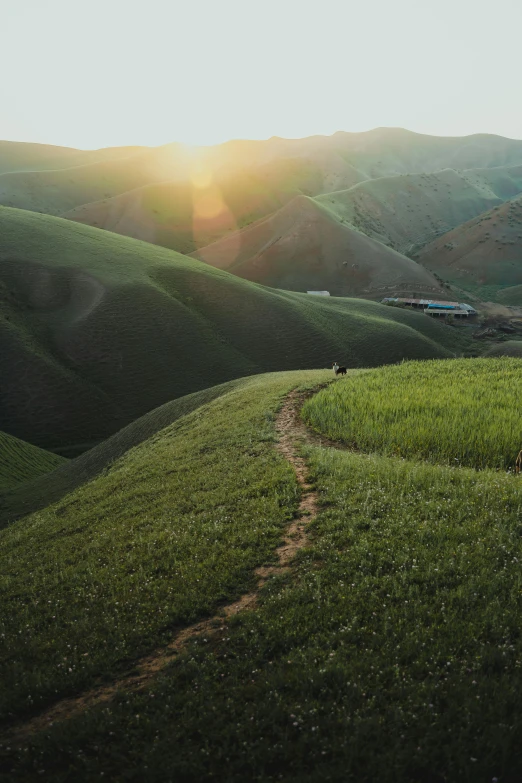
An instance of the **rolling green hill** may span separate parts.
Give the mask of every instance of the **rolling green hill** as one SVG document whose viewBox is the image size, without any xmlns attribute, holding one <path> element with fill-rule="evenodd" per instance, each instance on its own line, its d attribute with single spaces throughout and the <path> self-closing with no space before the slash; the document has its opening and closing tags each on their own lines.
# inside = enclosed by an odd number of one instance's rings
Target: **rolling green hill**
<svg viewBox="0 0 522 783">
<path fill-rule="evenodd" d="M 63 457 L 50 453 L 3 432 L 0 432 L 0 493 L 45 475 L 67 462 Z M 22 490 L 22 495 L 30 494 L 30 491 Z"/>
<path fill-rule="evenodd" d="M 121 154 L 112 155 L 110 147 L 104 154 L 93 155 L 93 163 L 85 162 L 71 167 L 52 170 L 11 172 L 0 175 L 0 204 L 45 213 L 58 215 L 82 204 L 114 196 L 149 183 L 186 177 L 188 162 L 183 153 L 182 145 L 169 145 L 161 148 L 138 148 L 138 153 L 132 148 L 119 148 Z"/>
<path fill-rule="evenodd" d="M 350 780 L 415 783 L 495 779 L 515 783 L 522 775 L 519 735 L 522 644 L 520 478 L 502 471 L 443 466 L 319 445 L 299 429 L 291 446 L 305 454 L 307 475 L 299 482 L 287 456 L 276 448 L 276 415 L 291 389 L 309 390 L 331 379 L 330 373 L 307 371 L 245 379 L 128 451 L 100 475 L 53 505 L 0 531 L 0 575 L 4 610 L 0 615 L 0 731 L 15 730 L 0 737 L 0 779 L 14 783 L 45 777 L 51 781 L 108 779 L 262 782 L 278 779 L 292 783 Z M 468 360 L 470 377 L 453 412 L 483 444 L 487 415 L 476 429 L 468 403 L 488 387 L 487 360 Z M 283 530 L 299 512 L 307 534 L 284 569 L 273 566 Z M 431 420 L 429 395 L 424 394 L 420 408 L 413 399 L 414 435 L 423 434 Z M 329 392 L 350 398 L 351 383 L 364 380 L 367 373 L 340 379 L 311 401 L 322 404 Z M 431 363 L 382 370 L 382 392 L 389 374 L 414 371 L 437 379 L 437 364 Z M 300 494 L 315 495 L 317 506 L 297 512 Z M 510 362 L 516 387 L 522 379 L 522 369 Z M 247 599 L 234 614 L 225 612 L 241 596 Z M 63 707 L 58 715 L 44 711 L 54 705 Z M 440 364 L 451 375 L 450 362 Z"/>
<path fill-rule="evenodd" d="M 463 169 L 485 168 L 521 165 L 522 141 L 488 134 L 477 134 L 460 137 L 441 137 L 419 134 L 400 128 L 377 128 L 363 133 L 337 133 L 327 139 L 330 145 L 345 157 L 367 179 L 393 176 L 408 173 L 435 172 L 446 168 Z"/>
<path fill-rule="evenodd" d="M 205 180 L 191 179 L 180 182 L 158 183 L 127 192 L 113 198 L 84 205 L 63 214 L 66 218 L 167 247 L 183 253 L 189 253 L 278 209 L 300 193 L 322 193 L 323 174 L 320 168 L 305 160 L 295 158 L 266 164 L 255 169 L 219 172 Z"/>
<path fill-rule="evenodd" d="M 175 219 L 161 238 L 161 229 L 168 211 L 167 193 L 153 189 L 150 198 L 159 203 L 157 216 L 147 208 L 147 194 L 135 194 L 112 205 L 112 199 L 129 191 L 166 181 L 187 182 L 203 173 L 219 180 L 249 172 L 256 177 L 274 168 L 292 166 L 314 173 L 308 185 L 301 185 L 302 192 L 309 195 L 342 191 L 369 180 L 394 177 L 408 173 L 427 173 L 449 168 L 484 170 L 486 180 L 492 168 L 522 166 L 522 142 L 501 137 L 481 135 L 458 138 L 429 137 L 394 128 L 381 128 L 362 133 L 342 133 L 298 139 L 283 139 L 275 137 L 265 141 L 233 141 L 220 145 L 192 150 L 175 143 L 155 148 L 119 148 L 91 151 L 82 151 L 6 142 L 0 148 L 0 204 L 58 215 L 86 206 L 72 217 L 86 223 L 104 225 L 111 229 L 149 240 L 152 228 L 160 234 L 158 243 L 179 249 L 171 233 L 177 230 Z M 492 177 L 504 190 L 509 189 L 509 173 L 502 174 L 500 170 Z M 452 215 L 434 215 L 435 226 Z M 428 197 L 429 207 L 438 206 L 438 196 Z M 189 211 L 191 206 L 189 197 L 181 212 Z M 444 223 L 446 229 L 456 225 Z M 87 208 L 93 202 L 103 202 Z"/>
<path fill-rule="evenodd" d="M 511 195 L 505 181 L 506 179 L 517 192 L 522 192 L 522 169 L 518 167 L 511 170 L 494 171 L 491 176 L 487 170 L 483 172 L 446 170 L 436 172 L 377 179 L 361 183 L 346 191 L 321 195 L 317 200 L 333 211 L 339 218 L 349 222 L 371 236 L 396 248 L 399 252 L 408 253 L 439 235 L 501 203 Z"/>
<path fill-rule="evenodd" d="M 262 287 L 165 249 L 66 220 L 3 207 L 0 211 L 1 350 L 9 382 L 1 388 L 1 428 L 25 440 L 50 449 L 85 449 L 166 401 L 238 377 L 272 370 L 323 367 L 337 359 L 351 366 L 374 365 L 409 358 L 441 357 L 463 348 L 462 338 L 455 332 L 418 314 L 401 312 L 373 303 L 339 299 L 326 300 Z"/>
<path fill-rule="evenodd" d="M 486 134 L 478 134 L 460 137 L 438 137 L 416 133 L 400 128 L 376 128 L 369 131 L 357 133 L 337 132 L 330 136 L 316 136 L 300 139 L 286 139 L 274 137 L 265 142 L 246 142 L 245 153 L 251 159 L 253 155 L 260 160 L 294 156 L 309 157 L 312 161 L 325 154 L 342 160 L 351 167 L 353 176 L 359 181 L 410 173 L 433 172 L 447 168 L 468 169 L 522 165 L 522 141 Z M 230 142 L 232 147 L 240 142 Z"/>
<path fill-rule="evenodd" d="M 522 306 L 522 285 L 518 285 L 516 286 L 511 286 L 497 290 L 495 298 L 495 301 L 508 306 Z"/>
<path fill-rule="evenodd" d="M 52 504 L 70 492 L 94 478 L 129 450 L 139 445 L 182 417 L 238 387 L 244 387 L 253 382 L 255 386 L 257 375 L 250 379 L 239 379 L 205 389 L 169 402 L 146 414 L 94 447 L 73 459 L 68 460 L 24 443 L 13 437 L 2 434 L 0 440 L 5 439 L 6 443 L 4 473 L 5 482 L 0 484 L 0 528 L 11 521 Z M 33 450 L 36 457 L 29 461 L 24 450 Z M 25 482 L 22 486 L 13 486 L 18 482 L 10 479 L 15 475 Z M 47 467 L 43 476 L 44 470 L 35 470 L 40 464 Z M 30 469 L 23 468 L 27 462 Z"/>
<path fill-rule="evenodd" d="M 57 505 L 10 525 L 0 533 L 1 576 L 10 595 L 0 621 L 13 632 L 22 613 L 32 628 L 20 653 L 25 661 L 1 658 L 3 688 L 0 697 L 0 723 L 7 709 L 27 713 L 27 694 L 35 705 L 54 698 L 55 691 L 64 693 L 121 662 L 137 645 L 144 650 L 154 639 L 160 640 L 172 625 L 184 623 L 218 605 L 222 599 L 252 584 L 252 568 L 268 559 L 280 536 L 283 523 L 293 514 L 297 496 L 294 472 L 273 449 L 273 417 L 282 395 L 295 385 L 324 382 L 332 373 L 323 372 L 285 373 L 254 379 L 244 379 L 212 401 L 182 416 L 114 461 L 104 473 L 67 496 Z M 40 608 L 32 601 L 23 610 L 25 589 L 35 594 L 45 591 L 46 631 L 38 632 Z M 75 651 L 72 672 L 56 664 L 69 646 Z M 122 566 L 121 579 L 108 583 L 109 572 Z M 35 657 L 41 660 L 42 668 L 25 668 Z M 63 601 L 58 626 L 50 621 Z M 9 686 L 6 677 L 7 671 L 18 672 Z M 120 602 L 124 615 L 116 619 Z M 22 572 L 33 574 L 30 582 Z M 63 562 L 65 570 L 55 568 Z"/>
<path fill-rule="evenodd" d="M 243 278 L 274 287 L 298 291 L 325 290 L 336 296 L 354 296 L 370 294 L 376 290 L 412 290 L 420 294 L 442 295 L 442 290 L 436 278 L 417 263 L 355 229 L 327 208 L 331 204 L 323 199 L 312 199 L 301 195 L 272 215 L 239 232 L 223 238 L 197 252 L 194 256 L 213 266 L 227 270 Z"/>
<path fill-rule="evenodd" d="M 491 210 L 443 235 L 422 249 L 419 255 L 419 262 L 462 288 L 470 290 L 480 296 L 485 291 L 483 298 L 490 298 L 493 291 L 498 291 L 499 301 L 508 304 L 522 304 L 521 290 L 522 278 L 522 198 L 518 197 Z"/>
<path fill-rule="evenodd" d="M 97 150 L 80 150 L 71 148 L 32 143 L 5 141 L 0 141 L 0 174 L 12 172 L 44 171 L 71 168 L 99 161 L 129 157 L 144 149 L 139 147 L 122 147 L 104 148 Z"/>
<path fill-rule="evenodd" d="M 522 191 L 522 166 L 519 165 L 485 168 L 478 168 L 463 172 L 470 183 L 487 192 L 488 190 L 493 193 L 504 201 L 512 198 Z"/>
<path fill-rule="evenodd" d="M 516 340 L 510 340 L 493 346 L 485 352 L 484 356 L 489 357 L 511 357 L 521 359 L 522 357 L 522 341 Z"/>
</svg>

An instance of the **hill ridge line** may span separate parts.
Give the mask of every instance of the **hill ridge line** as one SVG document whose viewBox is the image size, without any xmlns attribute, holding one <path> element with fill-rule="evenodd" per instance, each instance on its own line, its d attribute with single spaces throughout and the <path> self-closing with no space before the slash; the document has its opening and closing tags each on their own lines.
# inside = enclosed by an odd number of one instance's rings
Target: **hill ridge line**
<svg viewBox="0 0 522 783">
<path fill-rule="evenodd" d="M 257 567 L 254 572 L 258 579 L 255 589 L 243 595 L 234 602 L 221 607 L 209 618 L 199 621 L 176 632 L 170 643 L 131 663 L 133 674 L 124 674 L 112 683 L 99 685 L 72 697 L 67 697 L 56 702 L 39 714 L 4 731 L 0 736 L 0 743 L 18 744 L 36 733 L 52 727 L 55 722 L 65 721 L 99 704 L 110 701 L 121 690 L 137 692 L 145 689 L 155 676 L 173 660 L 173 655 L 182 651 L 185 645 L 193 639 L 203 635 L 214 636 L 227 630 L 226 620 L 242 611 L 253 609 L 256 605 L 259 592 L 270 576 L 289 571 L 295 556 L 308 542 L 307 526 L 318 513 L 318 493 L 308 481 L 308 468 L 304 458 L 297 453 L 300 446 L 307 440 L 315 440 L 314 434 L 309 431 L 299 414 L 304 401 L 329 383 L 304 391 L 294 389 L 286 395 L 276 417 L 275 428 L 278 438 L 275 448 L 294 468 L 301 494 L 297 515 L 285 529 L 282 544 L 275 549 L 277 564 Z M 224 637 L 217 642 L 225 642 Z"/>
</svg>

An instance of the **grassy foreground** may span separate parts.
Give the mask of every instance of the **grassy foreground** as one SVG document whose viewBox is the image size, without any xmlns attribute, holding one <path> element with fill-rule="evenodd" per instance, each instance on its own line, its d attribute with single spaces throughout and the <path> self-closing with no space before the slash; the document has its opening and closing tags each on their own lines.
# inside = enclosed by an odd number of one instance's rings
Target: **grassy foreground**
<svg viewBox="0 0 522 783">
<path fill-rule="evenodd" d="M 429 362 L 414 362 L 371 371 L 360 376 L 348 376 L 343 382 L 332 385 L 307 402 L 303 410 L 304 417 L 311 426 L 332 438 L 351 444 L 364 451 L 376 451 L 389 455 L 418 458 L 457 466 L 462 465 L 478 468 L 512 468 L 522 444 L 522 421 L 520 417 L 519 390 L 522 379 L 522 367 L 517 359 L 504 357 L 499 359 L 478 359 Z"/>
<path fill-rule="evenodd" d="M 278 374 L 245 380 L 228 393 L 184 416 L 116 461 L 107 471 L 48 509 L 18 521 L 0 532 L 0 589 L 3 601 L 0 622 L 0 717 L 4 720 L 28 713 L 61 696 L 87 686 L 100 676 L 109 677 L 125 662 L 171 636 L 174 628 L 214 612 L 220 603 L 237 595 L 254 585 L 254 567 L 272 559 L 284 523 L 292 518 L 299 497 L 293 468 L 273 449 L 275 412 L 283 395 L 298 384 L 316 385 L 331 375 L 320 371 Z"/>
<path fill-rule="evenodd" d="M 100 707 L 4 755 L 5 780 L 19 781 L 40 772 L 53 781 L 105 779 L 147 781 L 316 781 L 417 782 L 517 783 L 522 774 L 522 755 L 520 751 L 522 667 L 521 487 L 514 476 L 490 471 L 478 472 L 312 447 L 307 455 L 324 507 L 312 527 L 312 545 L 300 554 L 296 574 L 275 579 L 266 586 L 259 609 L 237 617 L 222 640 L 194 642 L 185 655 L 180 655 L 148 691 L 139 696 L 124 694 L 108 706 Z"/>
</svg>

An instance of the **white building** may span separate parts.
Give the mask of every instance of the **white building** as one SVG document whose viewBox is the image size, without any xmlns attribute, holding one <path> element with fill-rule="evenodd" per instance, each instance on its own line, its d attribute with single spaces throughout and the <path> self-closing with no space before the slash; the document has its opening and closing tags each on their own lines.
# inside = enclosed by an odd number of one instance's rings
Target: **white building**
<svg viewBox="0 0 522 783">
<path fill-rule="evenodd" d="M 324 296 L 330 296 L 330 295 L 329 291 L 307 291 L 307 294 L 313 295 Z"/>
</svg>

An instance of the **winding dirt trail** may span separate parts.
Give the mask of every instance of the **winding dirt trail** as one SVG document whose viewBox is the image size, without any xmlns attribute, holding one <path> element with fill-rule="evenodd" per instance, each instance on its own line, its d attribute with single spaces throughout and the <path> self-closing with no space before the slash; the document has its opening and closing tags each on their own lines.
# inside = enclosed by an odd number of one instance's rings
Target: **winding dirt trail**
<svg viewBox="0 0 522 783">
<path fill-rule="evenodd" d="M 299 414 L 303 402 L 311 393 L 294 390 L 287 395 L 276 418 L 275 428 L 279 438 L 275 448 L 294 467 L 301 494 L 298 515 L 286 528 L 282 544 L 276 549 L 277 563 L 271 566 L 261 566 L 254 572 L 258 578 L 256 588 L 232 603 L 221 607 L 215 615 L 176 632 L 169 645 L 133 662 L 132 674 L 123 675 L 110 684 L 101 684 L 77 696 L 60 700 L 43 712 L 27 721 L 14 726 L 1 736 L 2 741 L 17 744 L 58 722 L 66 720 L 98 704 L 110 701 L 119 691 L 136 692 L 145 689 L 154 677 L 172 660 L 174 655 L 182 651 L 187 642 L 199 636 L 211 637 L 227 632 L 226 620 L 237 613 L 254 608 L 257 602 L 259 591 L 270 576 L 289 570 L 296 553 L 307 544 L 306 526 L 316 516 L 318 509 L 317 493 L 307 482 L 307 467 L 303 458 L 298 455 L 299 447 L 307 440 L 311 440 L 310 435 Z"/>
</svg>

